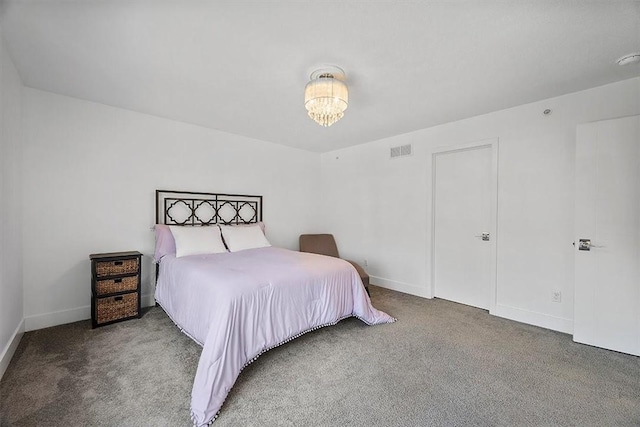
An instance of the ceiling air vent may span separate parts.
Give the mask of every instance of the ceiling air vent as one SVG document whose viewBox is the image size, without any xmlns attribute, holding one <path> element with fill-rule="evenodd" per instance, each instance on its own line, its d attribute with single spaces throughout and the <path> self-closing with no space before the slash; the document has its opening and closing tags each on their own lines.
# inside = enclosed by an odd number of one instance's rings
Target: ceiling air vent
<svg viewBox="0 0 640 427">
<path fill-rule="evenodd" d="M 406 144 L 408 145 L 404 145 L 390 148 L 390 158 L 393 159 L 401 157 L 410 156 L 412 153 L 412 148 L 411 144 Z"/>
</svg>

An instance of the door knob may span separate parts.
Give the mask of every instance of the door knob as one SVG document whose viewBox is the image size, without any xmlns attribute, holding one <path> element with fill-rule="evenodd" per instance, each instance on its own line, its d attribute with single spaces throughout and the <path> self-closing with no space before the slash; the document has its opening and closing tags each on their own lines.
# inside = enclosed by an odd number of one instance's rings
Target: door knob
<svg viewBox="0 0 640 427">
<path fill-rule="evenodd" d="M 594 249 L 598 249 L 603 248 L 606 246 L 597 245 L 593 244 L 591 240 L 589 239 L 579 239 L 579 242 L 578 249 L 582 251 L 589 251 L 593 248 Z"/>
</svg>

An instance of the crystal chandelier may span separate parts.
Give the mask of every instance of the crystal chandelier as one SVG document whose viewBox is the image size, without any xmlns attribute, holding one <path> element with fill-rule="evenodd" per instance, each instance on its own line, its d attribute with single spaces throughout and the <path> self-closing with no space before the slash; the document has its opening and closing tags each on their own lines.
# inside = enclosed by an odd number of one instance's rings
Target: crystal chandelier
<svg viewBox="0 0 640 427">
<path fill-rule="evenodd" d="M 348 106 L 348 89 L 345 83 L 343 82 L 345 75 L 343 70 L 337 67 L 328 67 L 314 71 L 311 75 L 311 79 L 305 88 L 305 108 L 307 109 L 309 117 L 322 126 L 326 127 L 330 126 L 342 118 Z"/>
</svg>

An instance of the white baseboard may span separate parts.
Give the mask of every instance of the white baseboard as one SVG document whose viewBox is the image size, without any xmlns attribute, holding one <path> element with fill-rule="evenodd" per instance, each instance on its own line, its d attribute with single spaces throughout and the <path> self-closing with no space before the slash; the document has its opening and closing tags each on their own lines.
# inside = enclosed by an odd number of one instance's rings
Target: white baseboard
<svg viewBox="0 0 640 427">
<path fill-rule="evenodd" d="M 573 320 L 571 319 L 557 317 L 546 314 L 498 304 L 494 310 L 489 313 L 493 315 L 528 324 L 545 328 L 569 334 L 573 334 Z M 415 285 L 396 281 L 375 276 L 370 276 L 370 282 L 374 285 L 401 292 L 426 298 L 433 298 L 428 288 Z"/>
<path fill-rule="evenodd" d="M 155 306 L 155 299 L 154 294 L 143 294 L 141 297 L 141 303 L 142 307 L 146 307 Z"/>
<path fill-rule="evenodd" d="M 21 320 L 13 334 L 12 337 L 7 344 L 0 355 L 0 378 L 1 380 L 12 358 L 25 331 L 25 320 Z"/>
<path fill-rule="evenodd" d="M 64 310 L 35 315 L 27 316 L 25 318 L 25 331 L 29 332 L 35 330 L 51 327 L 83 320 L 91 319 L 91 310 L 90 305 Z"/>
<path fill-rule="evenodd" d="M 396 291 L 426 298 L 432 298 L 432 296 L 428 290 L 425 287 L 406 283 L 383 278 L 375 276 L 370 276 L 370 283 L 373 285 L 378 286 L 392 290 Z"/>
<path fill-rule="evenodd" d="M 491 314 L 500 317 L 524 323 L 549 329 L 569 334 L 573 333 L 573 319 L 562 318 L 542 313 L 530 311 L 509 306 L 497 304 L 495 310 L 491 311 Z"/>
<path fill-rule="evenodd" d="M 60 325 L 84 320 L 91 319 L 91 309 L 90 305 L 64 310 L 25 317 L 24 321 L 25 325 L 25 331 L 31 331 Z M 155 305 L 154 294 L 143 294 L 141 297 L 141 303 L 142 307 L 146 307 Z"/>
</svg>

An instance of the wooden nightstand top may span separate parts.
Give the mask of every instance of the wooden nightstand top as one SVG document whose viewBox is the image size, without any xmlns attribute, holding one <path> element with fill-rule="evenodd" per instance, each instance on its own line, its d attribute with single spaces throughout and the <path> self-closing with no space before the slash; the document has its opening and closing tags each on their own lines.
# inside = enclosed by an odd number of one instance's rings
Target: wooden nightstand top
<svg viewBox="0 0 640 427">
<path fill-rule="evenodd" d="M 99 259 L 112 258 L 133 257 L 142 256 L 143 254 L 137 251 L 128 251 L 124 252 L 118 252 L 106 253 L 92 254 L 89 256 L 90 260 Z"/>
</svg>

